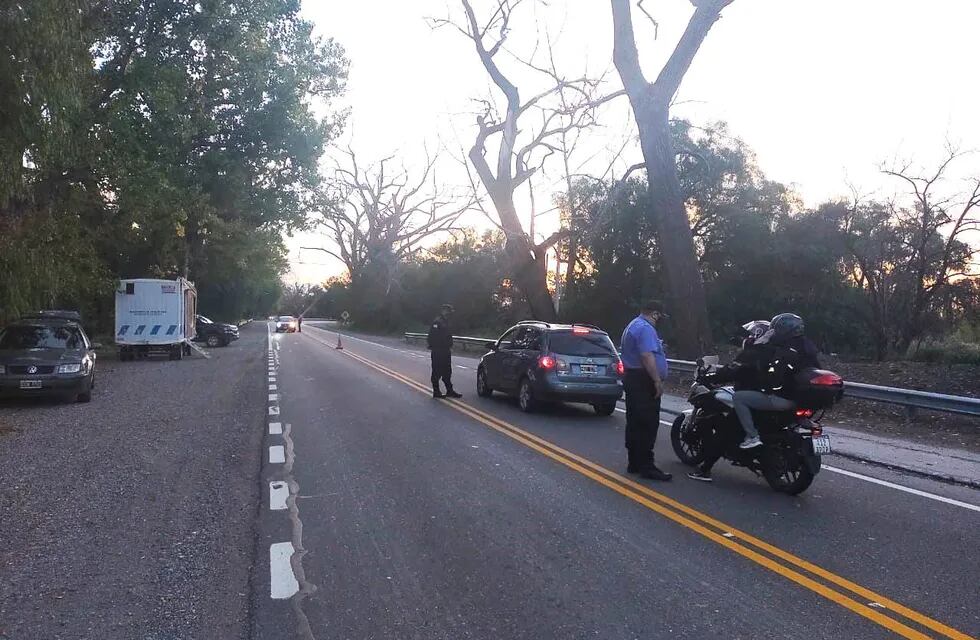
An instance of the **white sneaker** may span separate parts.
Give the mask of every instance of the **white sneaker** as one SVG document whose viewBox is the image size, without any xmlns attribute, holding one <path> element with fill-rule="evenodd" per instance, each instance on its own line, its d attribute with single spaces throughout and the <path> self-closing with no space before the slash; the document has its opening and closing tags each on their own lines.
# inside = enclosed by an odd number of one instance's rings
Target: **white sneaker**
<svg viewBox="0 0 980 640">
<path fill-rule="evenodd" d="M 763 445 L 759 437 L 755 435 L 755 437 L 746 438 L 746 439 L 738 445 L 740 449 L 749 449 Z"/>
</svg>

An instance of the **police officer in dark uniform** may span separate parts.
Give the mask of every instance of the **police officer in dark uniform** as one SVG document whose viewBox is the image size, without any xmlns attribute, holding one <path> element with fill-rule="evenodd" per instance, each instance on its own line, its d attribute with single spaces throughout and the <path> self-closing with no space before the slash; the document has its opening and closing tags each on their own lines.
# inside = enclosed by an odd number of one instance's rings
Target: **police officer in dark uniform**
<svg viewBox="0 0 980 640">
<path fill-rule="evenodd" d="M 459 398 L 463 396 L 455 391 L 451 383 L 452 369 L 451 352 L 453 340 L 450 322 L 454 309 L 451 304 L 443 304 L 440 313 L 431 324 L 428 334 L 428 347 L 431 352 L 431 380 L 433 388 L 433 398 Z M 447 389 L 445 395 L 441 392 L 439 384 L 440 378 Z"/>
</svg>

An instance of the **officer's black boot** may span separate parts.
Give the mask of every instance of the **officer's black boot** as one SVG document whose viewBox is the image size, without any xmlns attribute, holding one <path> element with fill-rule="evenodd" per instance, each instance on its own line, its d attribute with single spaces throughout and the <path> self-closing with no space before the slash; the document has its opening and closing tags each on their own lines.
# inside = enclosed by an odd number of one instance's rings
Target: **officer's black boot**
<svg viewBox="0 0 980 640">
<path fill-rule="evenodd" d="M 463 395 L 455 391 L 453 387 L 449 385 L 445 394 L 445 397 L 450 398 L 461 398 Z"/>
<path fill-rule="evenodd" d="M 672 479 L 672 474 L 662 471 L 654 464 L 652 458 L 649 463 L 639 473 L 642 478 L 663 481 L 668 481 Z"/>
<path fill-rule="evenodd" d="M 440 391 L 440 390 L 438 386 L 439 385 L 434 385 L 433 388 L 433 398 L 439 399 L 447 397 Z"/>
</svg>

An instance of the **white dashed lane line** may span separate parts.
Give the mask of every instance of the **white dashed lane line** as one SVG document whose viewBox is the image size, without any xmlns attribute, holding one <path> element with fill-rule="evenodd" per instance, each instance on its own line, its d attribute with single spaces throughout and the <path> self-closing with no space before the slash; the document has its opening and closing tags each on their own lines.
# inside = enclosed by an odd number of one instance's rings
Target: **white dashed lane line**
<svg viewBox="0 0 980 640">
<path fill-rule="evenodd" d="M 269 501 L 270 509 L 274 511 L 287 509 L 287 499 L 289 495 L 289 491 L 287 483 L 283 481 L 273 481 L 269 483 L 270 499 Z"/>
<path fill-rule="evenodd" d="M 278 401 L 278 394 L 272 393 L 268 395 L 268 399 L 271 403 L 272 402 Z"/>
<path fill-rule="evenodd" d="M 269 384 L 269 391 L 276 391 L 277 389 L 277 385 L 275 384 Z"/>
<path fill-rule="evenodd" d="M 285 462 L 285 448 L 281 445 L 274 445 L 269 447 L 269 463 L 276 464 L 280 464 Z"/>
<path fill-rule="evenodd" d="M 291 542 L 273 543 L 270 547 L 270 591 L 272 599 L 287 599 L 298 593 L 299 585 L 294 575 L 291 564 L 291 558 L 294 552 L 294 548 Z"/>
<path fill-rule="evenodd" d="M 282 424 L 281 422 L 270 422 L 268 431 L 270 435 L 278 435 L 283 433 Z"/>
<path fill-rule="evenodd" d="M 278 406 L 270 406 L 269 409 L 269 415 L 279 415 L 280 411 Z"/>
</svg>

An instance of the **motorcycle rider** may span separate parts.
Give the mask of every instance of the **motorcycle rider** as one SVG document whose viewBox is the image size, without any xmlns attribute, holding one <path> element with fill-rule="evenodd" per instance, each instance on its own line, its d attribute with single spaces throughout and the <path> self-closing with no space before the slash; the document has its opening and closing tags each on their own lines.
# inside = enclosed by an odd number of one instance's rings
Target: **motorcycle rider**
<svg viewBox="0 0 980 640">
<path fill-rule="evenodd" d="M 770 322 L 766 320 L 755 320 L 742 325 L 742 350 L 738 353 L 730 364 L 705 376 L 705 381 L 711 384 L 722 384 L 733 381 L 735 390 L 758 388 L 758 370 L 760 361 L 766 357 L 760 346 L 766 342 L 763 338 L 770 329 Z M 687 474 L 689 478 L 705 482 L 712 482 L 711 470 L 716 462 L 721 458 L 726 447 L 728 434 L 714 434 L 714 437 L 707 437 L 703 440 L 705 457 L 697 469 Z M 757 342 L 761 345 L 754 349 Z"/>
<path fill-rule="evenodd" d="M 752 340 L 738 355 L 734 363 L 708 377 L 714 383 L 736 380 L 736 390 L 733 396 L 735 412 L 746 435 L 738 448 L 749 449 L 762 445 L 753 419 L 752 410 L 771 411 L 790 411 L 797 407 L 792 399 L 794 388 L 794 375 L 798 370 L 809 367 L 820 368 L 817 347 L 805 335 L 805 323 L 799 315 L 782 312 L 770 321 L 768 330 Z M 688 474 L 692 479 L 710 481 L 710 469 L 724 451 L 723 437 L 711 439 L 707 445 L 706 458 L 696 471 Z M 751 324 L 757 332 L 762 325 L 759 320 L 744 326 L 747 331 Z"/>
</svg>

